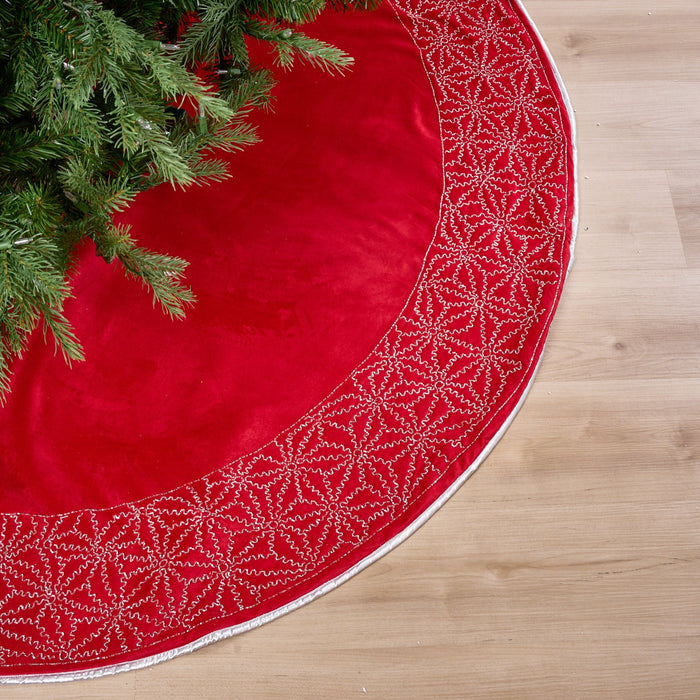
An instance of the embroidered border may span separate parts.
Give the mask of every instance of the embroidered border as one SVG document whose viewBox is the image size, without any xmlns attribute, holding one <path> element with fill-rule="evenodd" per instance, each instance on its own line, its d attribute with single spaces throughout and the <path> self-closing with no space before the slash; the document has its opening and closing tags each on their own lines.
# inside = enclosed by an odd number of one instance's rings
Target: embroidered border
<svg viewBox="0 0 700 700">
<path fill-rule="evenodd" d="M 541 42 L 528 26 L 521 7 L 505 0 L 396 0 L 394 8 L 416 43 L 433 86 L 441 122 L 445 181 L 437 232 L 411 299 L 377 348 L 326 400 L 261 450 L 173 491 L 111 509 L 79 511 L 52 516 L 0 514 L 0 660 L 9 680 L 68 679 L 145 665 L 261 623 L 311 599 L 343 581 L 402 540 L 432 513 L 479 464 L 517 410 L 533 377 L 570 260 L 576 205 L 572 121 L 565 97 Z"/>
</svg>

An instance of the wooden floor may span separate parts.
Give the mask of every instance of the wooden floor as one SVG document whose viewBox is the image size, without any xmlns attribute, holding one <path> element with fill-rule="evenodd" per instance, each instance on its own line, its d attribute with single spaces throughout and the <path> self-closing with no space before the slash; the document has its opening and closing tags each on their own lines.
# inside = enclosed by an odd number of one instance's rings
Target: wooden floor
<svg viewBox="0 0 700 700">
<path fill-rule="evenodd" d="M 514 424 L 482 468 L 425 527 L 398 549 L 325 598 L 261 629 L 143 671 L 73 684 L 0 688 L 0 698 L 444 698 L 700 698 L 700 2 L 696 0 L 526 0 L 526 5 L 548 43 L 566 83 L 577 114 L 580 152 L 581 222 L 576 260 L 537 382 Z"/>
</svg>

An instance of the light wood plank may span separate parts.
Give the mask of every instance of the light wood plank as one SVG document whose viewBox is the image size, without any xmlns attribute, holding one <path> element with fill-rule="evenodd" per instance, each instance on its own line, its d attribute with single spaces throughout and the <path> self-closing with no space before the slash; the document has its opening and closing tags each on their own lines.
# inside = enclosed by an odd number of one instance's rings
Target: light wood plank
<svg viewBox="0 0 700 700">
<path fill-rule="evenodd" d="M 696 268 L 700 268 L 700 169 L 693 171 L 671 171 L 667 173 L 672 198 L 687 265 Z"/>
<path fill-rule="evenodd" d="M 605 83 L 609 81 L 627 81 L 631 79 L 656 80 L 700 80 L 700 65 L 696 59 L 700 49 L 700 5 L 692 0 L 673 0 L 662 2 L 651 2 L 643 0 L 613 0 L 606 2 L 599 0 L 527 0 L 526 6 L 544 35 L 560 69 L 566 74 L 568 84 L 573 90 L 579 82 Z"/>
<path fill-rule="evenodd" d="M 692 208 L 691 193 L 677 189 L 675 195 L 669 183 L 669 173 L 663 170 L 597 171 L 587 169 L 580 183 L 581 200 L 586 204 L 583 209 L 576 255 L 577 269 L 604 271 L 626 269 L 675 270 L 684 266 L 686 259 L 683 240 L 678 221 L 676 203 L 686 211 Z"/>
</svg>

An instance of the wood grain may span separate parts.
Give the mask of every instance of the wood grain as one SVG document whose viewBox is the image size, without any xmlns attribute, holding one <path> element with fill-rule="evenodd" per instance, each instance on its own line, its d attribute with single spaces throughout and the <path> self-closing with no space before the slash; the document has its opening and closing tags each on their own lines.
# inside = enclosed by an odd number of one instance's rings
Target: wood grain
<svg viewBox="0 0 700 700">
<path fill-rule="evenodd" d="M 694 0 L 528 0 L 527 7 L 548 42 L 567 85 L 578 119 L 582 208 L 577 257 L 536 384 L 513 426 L 479 471 L 437 515 L 404 545 L 325 598 L 258 630 L 143 671 L 79 683 L 0 688 L 0 699 L 9 698 L 488 698 L 700 698 L 700 170 L 700 3 Z"/>
</svg>

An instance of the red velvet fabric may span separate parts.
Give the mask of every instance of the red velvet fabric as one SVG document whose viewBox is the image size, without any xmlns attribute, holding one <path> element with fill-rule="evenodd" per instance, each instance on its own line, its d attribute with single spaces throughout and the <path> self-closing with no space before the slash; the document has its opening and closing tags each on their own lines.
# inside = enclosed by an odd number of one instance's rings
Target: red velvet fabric
<svg viewBox="0 0 700 700">
<path fill-rule="evenodd" d="M 108 267 L 87 245 L 74 283 L 75 297 L 65 310 L 85 345 L 88 361 L 68 369 L 36 333 L 24 361 L 17 364 L 12 394 L 0 423 L 0 511 L 54 513 L 89 507 L 106 507 L 165 491 L 220 467 L 266 443 L 327 395 L 378 342 L 409 296 L 435 228 L 442 184 L 438 116 L 431 89 L 417 53 L 388 6 L 371 15 L 327 13 L 308 31 L 338 44 L 355 58 L 354 70 L 340 78 L 305 66 L 279 76 L 272 114 L 254 113 L 262 142 L 229 159 L 234 178 L 214 186 L 184 191 L 165 186 L 143 194 L 121 219 L 132 226 L 132 234 L 142 245 L 181 256 L 191 262 L 187 279 L 199 300 L 184 322 L 172 322 L 152 306 L 150 296 L 136 281 L 127 281 L 116 263 Z M 368 20 L 381 42 L 367 34 Z"/>
<path fill-rule="evenodd" d="M 16 391 L 1 430 L 15 465 L 5 470 L 5 510 L 0 516 L 0 673 L 13 678 L 45 673 L 83 673 L 146 660 L 264 622 L 337 584 L 411 532 L 480 461 L 508 424 L 532 381 L 568 270 L 575 214 L 574 144 L 568 105 L 544 49 L 516 0 L 394 0 L 377 14 L 327 16 L 318 28 L 378 73 L 334 82 L 297 76 L 289 88 L 296 117 L 265 122 L 265 145 L 235 160 L 238 177 L 220 188 L 179 195 L 154 191 L 129 214 L 145 243 L 156 246 L 164 226 L 169 248 L 193 260 L 191 278 L 201 302 L 184 325 L 166 323 L 114 269 L 110 280 L 87 264 L 79 283 L 89 292 L 70 309 L 100 360 L 69 373 L 36 352 L 19 369 Z M 217 265 L 214 249 L 227 245 L 226 264 Z M 104 307 L 124 305 L 123 315 L 99 313 Z M 306 95 L 302 83 L 307 80 L 319 81 Z M 131 338 L 111 328 L 123 322 Z M 22 469 L 33 470 L 31 479 L 19 480 Z M 260 209 L 242 205 L 257 198 Z"/>
</svg>

